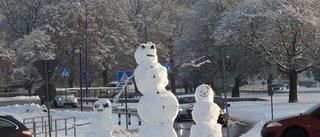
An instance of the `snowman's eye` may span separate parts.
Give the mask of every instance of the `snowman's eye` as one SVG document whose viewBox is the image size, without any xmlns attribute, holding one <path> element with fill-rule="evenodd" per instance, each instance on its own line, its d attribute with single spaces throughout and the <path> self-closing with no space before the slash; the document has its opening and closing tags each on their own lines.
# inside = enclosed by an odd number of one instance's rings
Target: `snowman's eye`
<svg viewBox="0 0 320 137">
<path fill-rule="evenodd" d="M 93 106 L 95 107 L 93 108 L 98 108 L 100 106 L 97 104 Z"/>
<path fill-rule="evenodd" d="M 155 49 L 155 46 L 153 45 L 152 44 L 151 49 Z"/>
<path fill-rule="evenodd" d="M 144 49 L 147 48 L 143 45 L 141 46 L 143 50 Z"/>
<path fill-rule="evenodd" d="M 103 105 L 104 108 L 109 107 L 108 103 L 107 103 Z"/>
</svg>

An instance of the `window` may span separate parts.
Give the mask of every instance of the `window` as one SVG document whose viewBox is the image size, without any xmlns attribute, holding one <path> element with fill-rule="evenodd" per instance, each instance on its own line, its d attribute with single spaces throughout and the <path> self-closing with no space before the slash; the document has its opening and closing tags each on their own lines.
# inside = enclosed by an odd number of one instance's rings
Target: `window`
<svg viewBox="0 0 320 137">
<path fill-rule="evenodd" d="M 16 125 L 9 121 L 4 119 L 0 119 L 0 128 L 12 129 L 16 129 L 18 127 Z"/>
</svg>

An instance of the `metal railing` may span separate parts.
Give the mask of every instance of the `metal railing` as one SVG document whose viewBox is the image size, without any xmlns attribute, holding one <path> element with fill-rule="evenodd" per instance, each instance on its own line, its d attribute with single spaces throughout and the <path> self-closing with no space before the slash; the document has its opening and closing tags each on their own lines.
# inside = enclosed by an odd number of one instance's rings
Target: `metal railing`
<svg viewBox="0 0 320 137">
<path fill-rule="evenodd" d="M 64 136 L 68 136 L 68 132 L 69 130 L 73 130 L 73 133 L 74 137 L 76 137 L 76 126 L 81 126 L 86 125 L 91 123 L 80 124 L 76 124 L 76 118 L 74 117 L 66 118 L 52 119 L 52 115 L 51 118 L 52 128 L 50 131 L 49 127 L 49 123 L 47 119 L 47 116 L 41 116 L 39 117 L 27 118 L 23 119 L 23 123 L 29 128 L 32 133 L 33 137 L 36 137 L 40 135 L 44 135 L 46 137 L 48 136 L 49 132 L 54 133 L 55 137 L 56 137 L 58 136 L 58 132 L 64 132 Z"/>
<path fill-rule="evenodd" d="M 49 137 L 49 132 L 53 133 L 53 136 L 57 137 L 62 135 L 63 134 L 65 135 L 63 136 L 72 136 L 76 137 L 76 131 L 77 133 L 76 127 L 89 125 L 92 123 L 86 123 L 76 124 L 76 118 L 74 117 L 65 118 L 53 119 L 52 116 L 50 117 L 52 126 L 51 125 L 52 129 L 50 131 L 49 128 L 49 124 L 47 116 L 41 116 L 37 117 L 27 118 L 23 119 L 23 123 L 27 126 L 32 134 L 33 137 Z M 137 113 L 137 111 L 133 109 L 128 111 L 128 115 L 125 115 L 125 113 L 123 109 L 114 109 L 115 113 L 113 114 L 118 114 L 118 122 L 117 120 L 118 125 L 122 125 L 124 121 L 121 121 L 121 116 L 128 117 L 128 118 L 125 122 L 126 127 L 132 125 L 131 122 L 131 116 L 137 116 L 138 118 L 138 125 L 136 126 L 141 126 L 141 120 Z M 73 130 L 73 134 L 72 131 L 69 130 Z M 63 132 L 65 133 L 61 133 L 62 132 Z"/>
</svg>

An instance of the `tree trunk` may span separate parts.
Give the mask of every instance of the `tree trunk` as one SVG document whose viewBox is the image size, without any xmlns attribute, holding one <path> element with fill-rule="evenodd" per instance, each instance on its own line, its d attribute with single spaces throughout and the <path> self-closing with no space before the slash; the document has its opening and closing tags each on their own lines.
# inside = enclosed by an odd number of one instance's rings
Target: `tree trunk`
<svg viewBox="0 0 320 137">
<path fill-rule="evenodd" d="M 171 67 L 172 65 L 171 72 L 169 72 L 170 79 L 171 83 L 171 90 L 174 95 L 176 92 L 175 83 L 175 79 L 174 72 L 176 71 L 172 70 L 175 68 L 173 68 L 174 64 L 172 63 L 174 63 L 173 59 L 170 59 Z"/>
<path fill-rule="evenodd" d="M 232 97 L 240 97 L 240 91 L 239 91 L 241 79 L 236 78 L 235 80 L 235 84 L 233 89 L 232 90 Z"/>
<path fill-rule="evenodd" d="M 74 88 L 73 87 L 74 78 L 72 77 L 71 76 L 68 80 L 68 84 L 70 88 Z"/>
<path fill-rule="evenodd" d="M 189 84 L 185 83 L 183 85 L 185 93 L 188 93 L 188 85 Z"/>
<path fill-rule="evenodd" d="M 103 82 L 103 86 L 105 86 L 108 82 L 108 72 L 107 67 L 104 71 L 103 69 L 102 76 Z"/>
<path fill-rule="evenodd" d="M 298 73 L 294 70 L 292 71 L 290 71 L 289 74 L 290 82 L 289 97 L 289 103 L 291 103 L 298 102 L 297 91 L 297 77 Z"/>
</svg>

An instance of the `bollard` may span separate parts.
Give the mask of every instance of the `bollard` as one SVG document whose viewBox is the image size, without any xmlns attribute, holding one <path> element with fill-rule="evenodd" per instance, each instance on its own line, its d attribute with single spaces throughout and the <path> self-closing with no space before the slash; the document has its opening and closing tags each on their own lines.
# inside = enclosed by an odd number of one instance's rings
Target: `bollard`
<svg viewBox="0 0 320 137">
<path fill-rule="evenodd" d="M 128 113 L 128 125 L 131 125 L 131 115 L 132 114 Z"/>
<path fill-rule="evenodd" d="M 141 126 L 141 119 L 139 115 L 138 118 L 138 125 Z"/>
<path fill-rule="evenodd" d="M 118 117 L 118 125 L 121 125 L 121 114 L 119 112 Z"/>
</svg>

